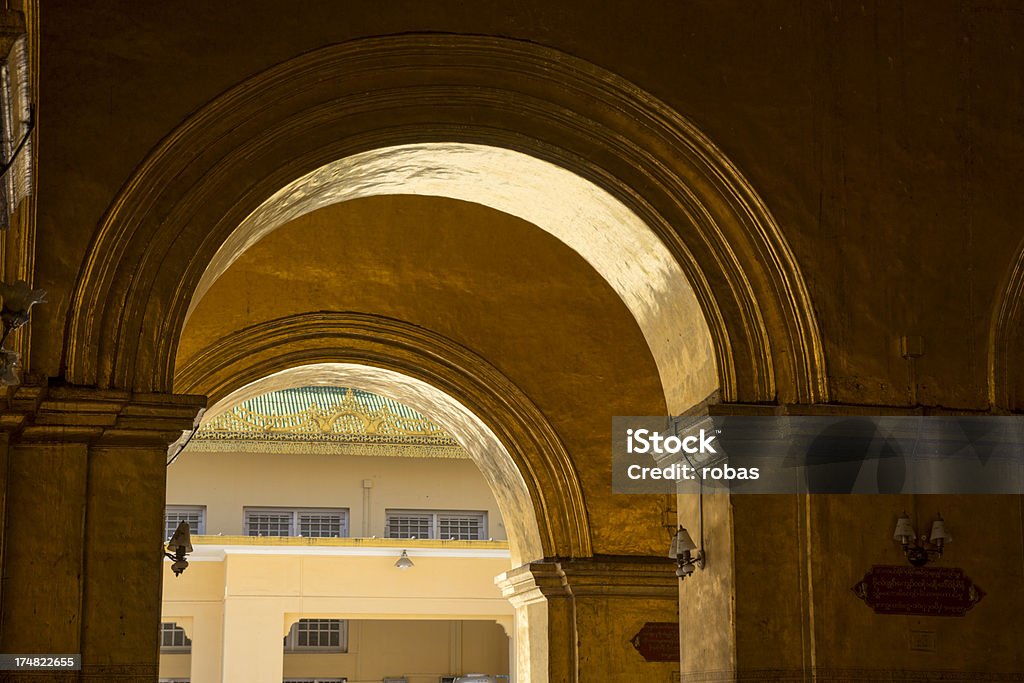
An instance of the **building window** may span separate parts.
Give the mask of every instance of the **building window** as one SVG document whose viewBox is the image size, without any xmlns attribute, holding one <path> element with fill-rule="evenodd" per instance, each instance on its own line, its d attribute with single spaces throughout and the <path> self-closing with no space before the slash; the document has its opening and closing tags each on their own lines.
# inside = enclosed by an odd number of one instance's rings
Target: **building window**
<svg viewBox="0 0 1024 683">
<path fill-rule="evenodd" d="M 280 537 L 297 536 L 312 538 L 339 538 L 348 536 L 348 511 L 344 509 L 297 509 L 268 508 L 262 509 L 246 508 L 244 512 L 245 532 L 248 536 Z"/>
<path fill-rule="evenodd" d="M 191 641 L 188 637 L 183 629 L 173 622 L 162 622 L 160 628 L 160 633 L 161 651 L 166 652 L 179 653 L 191 651 Z"/>
<path fill-rule="evenodd" d="M 188 522 L 191 534 L 200 535 L 205 534 L 205 516 L 206 510 L 204 506 L 187 506 L 173 505 L 165 507 L 165 541 L 171 538 L 181 521 Z"/>
<path fill-rule="evenodd" d="M 301 619 L 293 625 L 284 640 L 284 649 L 289 652 L 305 652 L 309 651 L 326 652 L 347 652 L 347 621 L 339 619 Z"/>
<path fill-rule="evenodd" d="M 386 527 L 385 534 L 386 538 L 458 540 L 481 540 L 487 537 L 485 512 L 450 511 L 423 511 L 389 510 L 386 514 Z"/>
</svg>

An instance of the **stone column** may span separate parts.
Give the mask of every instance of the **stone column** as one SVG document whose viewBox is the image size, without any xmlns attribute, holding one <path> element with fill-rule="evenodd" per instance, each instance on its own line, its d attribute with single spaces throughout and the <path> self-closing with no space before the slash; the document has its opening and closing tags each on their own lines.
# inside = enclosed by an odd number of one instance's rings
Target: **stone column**
<svg viewBox="0 0 1024 683">
<path fill-rule="evenodd" d="M 678 660 L 650 663 L 632 646 L 631 639 L 649 622 L 678 623 L 677 582 L 672 563 L 666 558 L 605 556 L 594 558 L 534 562 L 499 576 L 498 584 L 516 609 L 517 668 L 520 683 L 574 683 L 599 680 L 611 683 L 629 683 L 646 680 L 671 680 L 672 673 L 679 670 Z"/>
<path fill-rule="evenodd" d="M 113 391 L 21 387 L 6 418 L 22 417 L 23 425 L 11 435 L 5 515 L 7 521 L 3 567 L 3 596 L 0 651 L 11 653 L 82 654 L 82 673 L 24 674 L 24 681 L 108 681 L 152 683 L 157 677 L 162 563 L 162 539 L 167 446 L 193 425 L 202 397 L 139 395 Z"/>
</svg>

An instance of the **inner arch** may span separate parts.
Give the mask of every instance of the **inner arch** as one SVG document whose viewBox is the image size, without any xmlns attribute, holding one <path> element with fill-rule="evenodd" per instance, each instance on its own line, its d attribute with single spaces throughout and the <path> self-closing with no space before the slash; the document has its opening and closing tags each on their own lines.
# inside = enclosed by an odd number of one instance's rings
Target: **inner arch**
<svg viewBox="0 0 1024 683">
<path fill-rule="evenodd" d="M 202 277 L 187 311 L 189 316 L 216 280 L 252 245 L 290 220 L 328 205 L 363 197 L 392 194 L 411 194 L 447 197 L 481 204 L 526 220 L 559 239 L 575 251 L 609 283 L 637 322 L 656 362 L 669 411 L 679 413 L 705 399 L 719 387 L 710 331 L 696 297 L 680 266 L 654 232 L 626 205 L 595 184 L 553 164 L 519 152 L 483 145 L 457 143 L 423 143 L 379 148 L 334 161 L 291 182 L 263 202 L 234 231 L 216 253 Z"/>
<path fill-rule="evenodd" d="M 459 442 L 477 465 L 492 491 L 506 525 L 513 567 L 544 557 L 537 518 L 526 482 L 503 443 L 484 422 L 455 398 L 428 383 L 388 369 L 352 363 L 318 363 L 295 367 L 272 374 L 238 388 L 213 405 L 204 415 L 204 422 L 224 413 L 247 400 L 269 392 L 306 386 L 341 386 L 356 387 L 391 398 L 414 409 L 438 424 Z"/>
</svg>

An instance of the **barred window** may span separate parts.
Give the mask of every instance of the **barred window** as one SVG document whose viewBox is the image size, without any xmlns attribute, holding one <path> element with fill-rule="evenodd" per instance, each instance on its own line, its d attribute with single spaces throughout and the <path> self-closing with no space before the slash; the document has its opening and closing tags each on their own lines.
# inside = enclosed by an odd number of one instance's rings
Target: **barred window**
<svg viewBox="0 0 1024 683">
<path fill-rule="evenodd" d="M 160 635 L 161 651 L 168 652 L 189 652 L 191 649 L 191 641 L 188 637 L 183 629 L 173 622 L 162 622 L 160 626 Z"/>
<path fill-rule="evenodd" d="M 200 535 L 205 534 L 205 524 L 206 508 L 202 506 L 171 505 L 165 508 L 165 526 L 164 541 L 169 540 L 181 522 L 185 520 L 189 525 L 191 534 Z"/>
<path fill-rule="evenodd" d="M 483 539 L 484 515 L 479 513 L 463 514 L 445 513 L 438 515 L 438 538 L 443 539 L 468 540 L 478 540 Z"/>
<path fill-rule="evenodd" d="M 301 619 L 293 625 L 284 640 L 284 647 L 286 651 L 314 651 L 347 652 L 347 621 L 339 619 Z"/>
<path fill-rule="evenodd" d="M 458 540 L 482 540 L 487 537 L 485 512 L 459 511 L 423 511 L 390 510 L 386 512 L 386 527 L 385 534 L 386 538 Z"/>
<path fill-rule="evenodd" d="M 339 538 L 345 535 L 343 516 L 336 512 L 332 513 L 314 512 L 299 512 L 299 535 L 304 537 L 317 538 Z"/>
<path fill-rule="evenodd" d="M 245 512 L 245 527 L 247 536 L 260 536 L 283 537 L 292 536 L 292 525 L 293 513 L 289 511 L 280 512 L 266 511 L 254 511 L 250 510 Z"/>
<path fill-rule="evenodd" d="M 387 512 L 386 517 L 386 537 L 402 539 L 425 538 L 433 538 L 433 516 L 428 513 Z"/>
<path fill-rule="evenodd" d="M 348 536 L 348 511 L 344 509 L 323 510 L 289 509 L 274 508 L 264 509 L 246 508 L 244 512 L 246 536 L 280 537 L 297 536 L 312 538 L 339 538 Z"/>
</svg>

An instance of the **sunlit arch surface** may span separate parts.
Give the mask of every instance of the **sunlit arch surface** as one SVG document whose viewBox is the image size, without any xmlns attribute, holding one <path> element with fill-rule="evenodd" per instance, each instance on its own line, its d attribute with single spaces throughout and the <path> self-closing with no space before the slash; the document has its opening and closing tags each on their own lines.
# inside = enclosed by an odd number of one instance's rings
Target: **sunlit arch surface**
<svg viewBox="0 0 1024 683">
<path fill-rule="evenodd" d="M 388 369 L 352 363 L 317 363 L 284 370 L 247 384 L 233 391 L 210 407 L 204 416 L 205 421 L 224 413 L 253 397 L 273 391 L 313 385 L 355 387 L 386 396 L 411 407 L 441 426 L 460 443 L 480 469 L 495 496 L 504 521 L 509 541 L 512 566 L 517 566 L 544 557 L 537 519 L 526 483 L 505 446 L 483 421 L 453 397 L 425 382 Z"/>
<path fill-rule="evenodd" d="M 653 231 L 630 209 L 602 188 L 556 165 L 516 151 L 483 145 L 451 143 L 425 143 L 381 148 L 354 155 L 326 165 L 286 185 L 254 210 L 223 243 L 201 278 L 189 308 L 189 316 L 212 285 L 244 251 L 285 223 L 319 208 L 357 198 L 393 194 L 441 196 L 481 204 L 521 218 L 550 233 L 580 254 L 612 287 L 630 311 L 645 336 L 659 370 L 670 412 L 680 412 L 704 399 L 719 387 L 711 334 L 696 297 L 682 269 Z"/>
</svg>

